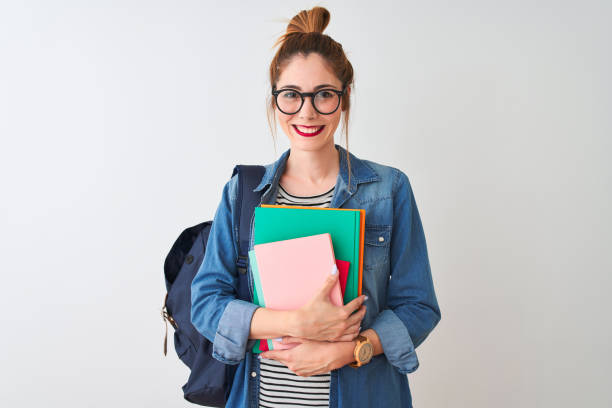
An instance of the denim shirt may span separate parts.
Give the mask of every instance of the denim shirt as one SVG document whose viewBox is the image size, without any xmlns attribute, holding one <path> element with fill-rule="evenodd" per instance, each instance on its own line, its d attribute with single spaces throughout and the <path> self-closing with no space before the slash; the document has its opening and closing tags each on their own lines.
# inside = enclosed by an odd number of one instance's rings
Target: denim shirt
<svg viewBox="0 0 612 408">
<path fill-rule="evenodd" d="M 408 177 L 400 170 L 350 155 L 351 175 L 349 186 L 348 167 L 345 149 L 336 144 L 340 159 L 340 168 L 330 208 L 366 209 L 362 292 L 368 296 L 366 314 L 362 322 L 362 330 L 374 329 L 380 339 L 384 353 L 375 357 L 367 364 L 357 369 L 347 366 L 331 372 L 330 393 L 330 407 L 412 407 L 412 402 L 407 375 L 420 366 L 415 349 L 421 344 L 441 319 L 440 312 L 434 289 L 423 228 Z M 238 275 L 236 268 L 238 231 L 232 216 L 237 206 L 237 174 L 226 183 L 210 230 L 205 257 L 191 285 L 192 294 L 191 319 L 198 331 L 213 343 L 213 357 L 224 363 L 238 365 L 227 407 L 257 407 L 259 390 L 259 358 L 250 351 L 254 341 L 248 339 L 252 315 L 259 306 L 236 298 Z M 266 166 L 266 171 L 255 191 L 264 191 L 260 203 L 271 204 L 275 202 L 280 178 L 290 152 L 290 148 L 275 162 Z M 253 219 L 251 219 L 249 249 L 253 249 Z M 251 296 L 253 290 L 252 275 L 249 267 L 248 273 Z"/>
</svg>

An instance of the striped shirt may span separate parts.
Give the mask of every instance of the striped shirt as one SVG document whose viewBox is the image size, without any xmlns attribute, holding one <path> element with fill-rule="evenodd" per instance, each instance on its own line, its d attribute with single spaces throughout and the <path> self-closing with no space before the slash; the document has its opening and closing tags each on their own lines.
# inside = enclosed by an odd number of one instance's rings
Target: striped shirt
<svg viewBox="0 0 612 408">
<path fill-rule="evenodd" d="M 276 204 L 289 205 L 314 206 L 321 207 L 329 207 L 332 198 L 335 190 L 335 186 L 331 189 L 325 193 L 318 195 L 314 196 L 302 197 L 289 194 L 279 183 L 279 188 L 276 200 Z"/>
<path fill-rule="evenodd" d="M 329 407 L 330 372 L 308 377 L 298 376 L 281 363 L 275 360 L 260 358 L 260 367 L 259 406 L 263 408 L 298 407 Z M 303 197 L 292 195 L 286 192 L 279 183 L 279 188 L 275 204 L 325 207 L 329 207 L 334 193 L 335 187 L 325 193 L 315 196 Z"/>
</svg>

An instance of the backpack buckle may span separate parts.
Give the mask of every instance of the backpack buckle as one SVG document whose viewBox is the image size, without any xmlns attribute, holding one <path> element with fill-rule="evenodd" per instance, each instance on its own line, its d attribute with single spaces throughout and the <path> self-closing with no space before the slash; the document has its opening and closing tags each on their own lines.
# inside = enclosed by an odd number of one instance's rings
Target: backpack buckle
<svg viewBox="0 0 612 408">
<path fill-rule="evenodd" d="M 172 325 L 175 330 L 178 329 L 178 325 L 171 315 L 165 310 L 165 306 L 163 311 L 162 309 L 162 317 L 165 323 L 169 322 Z"/>
<path fill-rule="evenodd" d="M 162 318 L 165 324 L 165 332 L 163 350 L 164 356 L 167 355 L 167 349 L 168 325 L 168 321 L 176 331 L 178 329 L 178 325 L 171 315 L 168 313 L 166 304 L 168 296 L 167 292 L 164 300 L 164 304 L 161 310 L 161 312 Z"/>
<path fill-rule="evenodd" d="M 245 256 L 240 256 L 242 255 L 238 256 L 237 265 L 238 272 L 241 274 L 246 274 L 247 270 L 247 257 Z"/>
</svg>

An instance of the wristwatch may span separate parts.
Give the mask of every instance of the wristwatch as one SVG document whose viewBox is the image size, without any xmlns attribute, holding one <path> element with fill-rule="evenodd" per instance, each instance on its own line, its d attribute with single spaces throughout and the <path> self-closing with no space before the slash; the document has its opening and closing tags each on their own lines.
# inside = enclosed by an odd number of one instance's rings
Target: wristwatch
<svg viewBox="0 0 612 408">
<path fill-rule="evenodd" d="M 353 368 L 357 368 L 366 364 L 369 363 L 373 356 L 373 346 L 371 342 L 367 337 L 360 335 L 359 334 L 356 338 L 357 343 L 354 350 L 354 355 L 356 362 L 348 364 Z"/>
</svg>

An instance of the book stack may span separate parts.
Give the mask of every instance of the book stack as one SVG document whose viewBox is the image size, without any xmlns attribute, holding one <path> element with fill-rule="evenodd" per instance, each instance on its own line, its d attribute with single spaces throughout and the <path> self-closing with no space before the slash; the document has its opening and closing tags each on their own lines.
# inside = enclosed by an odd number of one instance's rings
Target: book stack
<svg viewBox="0 0 612 408">
<path fill-rule="evenodd" d="M 338 306 L 347 303 L 360 295 L 362 282 L 365 215 L 365 210 L 275 205 L 264 205 L 255 208 L 254 249 L 249 252 L 249 260 L 254 279 L 254 304 L 277 310 L 294 310 L 304 305 L 319 291 L 334 267 L 339 271 L 339 283 L 330 291 L 330 301 Z M 272 340 L 258 340 L 251 351 L 258 353 L 269 350 L 288 347 Z"/>
</svg>

